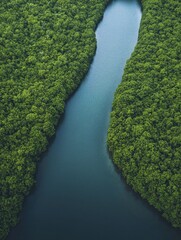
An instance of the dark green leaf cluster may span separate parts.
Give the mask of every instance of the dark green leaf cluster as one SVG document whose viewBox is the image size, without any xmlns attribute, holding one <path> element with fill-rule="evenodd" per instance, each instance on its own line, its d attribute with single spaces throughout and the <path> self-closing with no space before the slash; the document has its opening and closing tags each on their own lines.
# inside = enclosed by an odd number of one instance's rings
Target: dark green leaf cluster
<svg viewBox="0 0 181 240">
<path fill-rule="evenodd" d="M 180 159 L 181 153 L 181 127 L 180 129 L 181 116 L 180 112 L 181 94 L 180 81 L 179 81 L 181 65 L 180 59 L 181 53 L 181 47 L 180 43 L 181 37 L 180 25 L 181 7 L 181 2 L 178 0 L 143 0 L 143 13 L 137 46 L 126 66 L 122 82 L 119 86 L 115 94 L 108 137 L 108 147 L 113 156 L 113 161 L 121 170 L 128 183 L 132 186 L 135 191 L 140 193 L 143 198 L 160 211 L 167 220 L 171 222 L 174 227 L 181 227 L 181 194 L 180 190 L 181 176 L 181 163 Z"/>
<path fill-rule="evenodd" d="M 31 0 L 2 0 L 0 4 L 0 98 L 0 210 L 0 239 L 4 239 L 8 232 L 10 227 L 14 226 L 17 222 L 17 216 L 21 208 L 24 196 L 28 194 L 32 185 L 34 184 L 34 176 L 36 168 L 36 162 L 39 156 L 47 148 L 48 140 L 55 132 L 55 126 L 63 113 L 65 101 L 78 86 L 85 75 L 92 60 L 96 46 L 95 35 L 94 31 L 98 22 L 101 19 L 107 0 Z"/>
</svg>

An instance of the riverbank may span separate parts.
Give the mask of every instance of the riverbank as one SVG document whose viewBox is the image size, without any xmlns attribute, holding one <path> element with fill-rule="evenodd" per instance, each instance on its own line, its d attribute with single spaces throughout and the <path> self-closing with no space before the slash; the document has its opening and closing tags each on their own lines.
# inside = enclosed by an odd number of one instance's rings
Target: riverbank
<svg viewBox="0 0 181 240">
<path fill-rule="evenodd" d="M 165 221 L 157 213 L 136 195 L 120 177 L 115 170 L 107 152 L 106 143 L 106 139 L 111 108 L 114 93 L 121 79 L 126 61 L 130 56 L 136 46 L 141 14 L 140 7 L 136 0 L 127 1 L 123 0 L 118 0 L 112 2 L 105 11 L 103 19 L 96 30 L 97 48 L 94 60 L 85 79 L 75 93 L 67 103 L 64 118 L 57 130 L 55 138 L 39 165 L 36 178 L 37 182 L 35 190 L 26 199 L 21 216 L 21 222 L 9 233 L 8 240 L 52 240 L 63 239 L 70 240 L 74 239 L 85 240 L 95 240 L 126 239 L 133 240 L 137 239 L 156 240 L 162 239 L 167 240 L 173 239 L 180 240 L 180 236 L 177 230 L 174 229 Z"/>
<path fill-rule="evenodd" d="M 18 215 L 21 210 L 24 197 L 29 194 L 31 188 L 35 182 L 34 177 L 36 170 L 36 165 L 39 158 L 40 154 L 46 150 L 50 138 L 54 135 L 57 124 L 60 117 L 64 112 L 65 100 L 75 91 L 87 72 L 94 55 L 96 47 L 95 35 L 94 31 L 98 23 L 101 19 L 108 0 L 98 2 L 94 0 L 88 2 L 84 1 L 77 3 L 66 1 L 50 1 L 44 0 L 39 3 L 9 0 L 0 4 L 1 15 L 2 47 L 0 60 L 1 66 L 0 76 L 1 74 L 0 103 L 1 112 L 0 119 L 1 122 L 0 131 L 1 146 L 0 159 L 0 239 L 4 239 L 7 235 L 9 228 L 15 226 L 18 220 Z"/>
<path fill-rule="evenodd" d="M 122 82 L 116 91 L 111 116 L 110 127 L 108 133 L 108 146 L 110 151 L 113 156 L 113 160 L 123 174 L 128 184 L 154 207 L 160 211 L 163 216 L 175 227 L 181 228 L 180 209 L 181 205 L 180 198 L 181 193 L 179 188 L 180 176 L 180 163 L 179 156 L 181 155 L 180 148 L 180 129 L 179 124 L 180 120 L 179 99 L 181 91 L 178 83 L 179 77 L 179 31 L 179 14 L 181 7 L 179 1 L 166 1 L 162 3 L 159 1 L 142 1 L 143 12 L 138 41 L 136 48 L 126 66 Z"/>
</svg>

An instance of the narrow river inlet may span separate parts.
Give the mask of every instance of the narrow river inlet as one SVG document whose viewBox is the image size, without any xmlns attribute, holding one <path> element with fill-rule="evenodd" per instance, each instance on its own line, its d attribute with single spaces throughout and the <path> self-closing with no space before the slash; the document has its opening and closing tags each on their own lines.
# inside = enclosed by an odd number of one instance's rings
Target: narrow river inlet
<svg viewBox="0 0 181 240">
<path fill-rule="evenodd" d="M 22 211 L 20 224 L 15 227 L 9 235 L 8 240 L 123 240 L 175 240 L 179 239 L 179 233 L 160 217 L 158 213 L 129 188 L 124 181 L 116 171 L 108 154 L 106 144 L 106 138 L 114 92 L 120 82 L 126 62 L 129 58 L 135 47 L 137 40 L 141 16 L 141 11 L 139 3 L 135 0 L 115 0 L 107 7 L 103 19 L 96 30 L 97 46 L 96 55 L 88 73 L 78 90 L 67 103 L 64 120 L 57 129 L 56 136 L 52 144 L 38 166 L 37 181 L 35 189 L 27 198 Z"/>
</svg>

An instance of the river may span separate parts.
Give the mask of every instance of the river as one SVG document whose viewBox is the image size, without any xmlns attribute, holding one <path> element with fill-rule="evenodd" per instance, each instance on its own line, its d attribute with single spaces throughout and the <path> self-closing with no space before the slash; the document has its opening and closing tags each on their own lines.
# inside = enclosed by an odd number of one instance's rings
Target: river
<svg viewBox="0 0 181 240">
<path fill-rule="evenodd" d="M 99 25 L 96 32 L 97 44 L 97 51 L 89 72 L 79 88 L 68 102 L 66 108 L 65 116 L 57 130 L 55 138 L 49 149 L 38 166 L 37 181 L 36 187 L 26 200 L 23 209 L 21 216 L 21 222 L 13 229 L 9 235 L 8 240 L 122 240 L 175 240 L 179 239 L 179 232 L 173 228 L 151 207 L 129 188 L 119 174 L 117 173 L 107 152 L 106 143 L 106 138 L 109 121 L 109 117 L 114 93 L 121 79 L 126 61 L 130 56 L 137 41 L 138 32 L 141 16 L 141 12 L 139 4 L 134 0 L 118 0 L 112 2 L 106 9 L 103 19 Z"/>
</svg>

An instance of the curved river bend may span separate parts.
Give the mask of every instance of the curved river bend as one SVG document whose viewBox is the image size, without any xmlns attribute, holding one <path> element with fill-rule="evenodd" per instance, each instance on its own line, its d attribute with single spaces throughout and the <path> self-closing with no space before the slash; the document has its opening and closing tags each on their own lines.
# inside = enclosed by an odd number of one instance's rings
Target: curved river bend
<svg viewBox="0 0 181 240">
<path fill-rule="evenodd" d="M 55 140 L 39 165 L 39 171 L 37 177 L 37 182 L 35 191 L 29 196 L 25 202 L 20 224 L 14 229 L 10 233 L 8 240 L 122 240 L 175 240 L 179 239 L 179 233 L 167 223 L 150 207 L 128 188 L 124 182 L 116 172 L 106 150 L 106 138 L 110 112 L 114 93 L 116 88 L 120 82 L 125 64 L 136 44 L 141 15 L 140 5 L 135 0 L 118 0 L 112 2 L 106 10 L 104 16 L 103 21 L 100 23 L 96 32 L 97 40 L 97 51 L 89 72 L 81 86 L 67 104 L 65 116 L 63 123 L 58 128 Z"/>
</svg>

